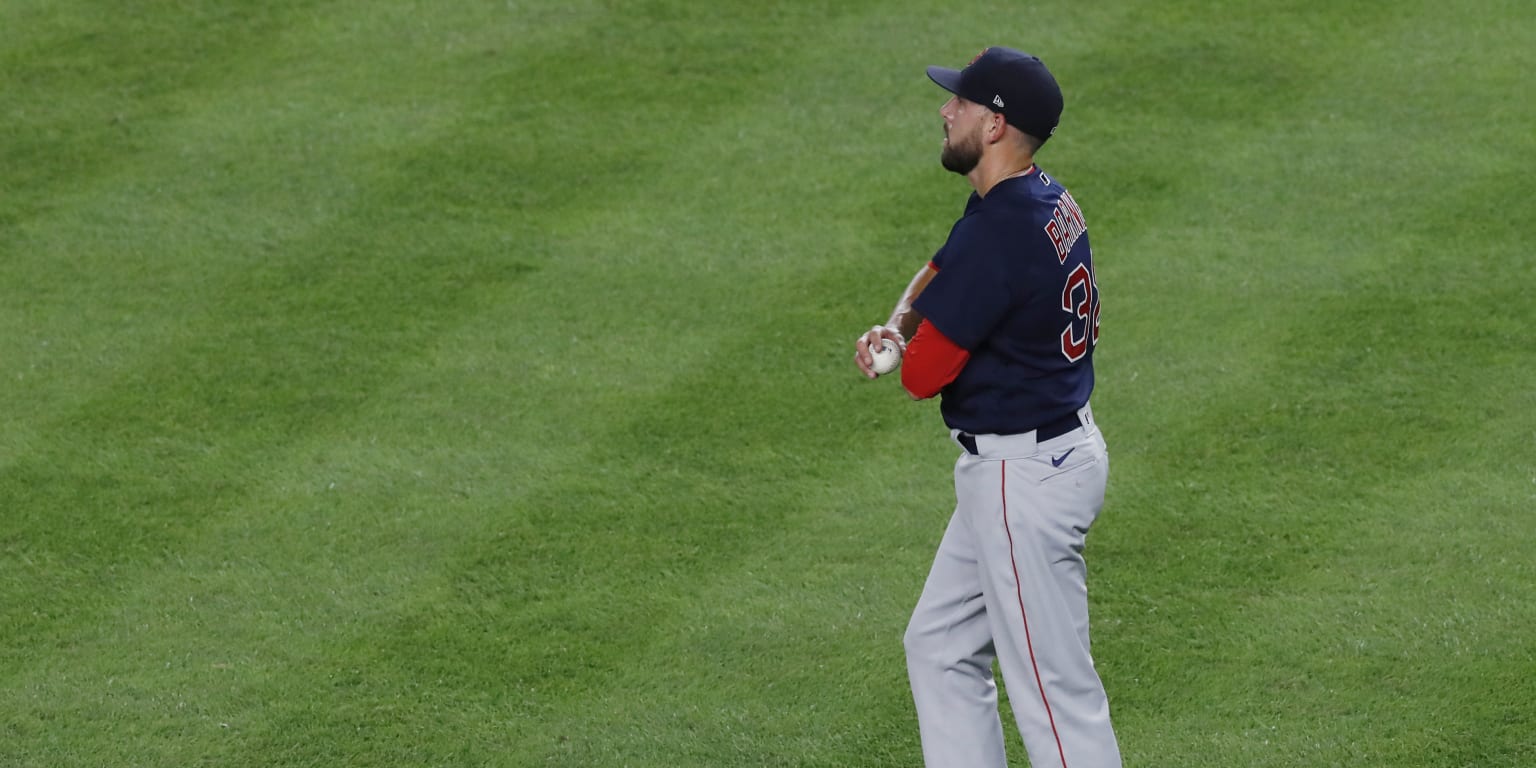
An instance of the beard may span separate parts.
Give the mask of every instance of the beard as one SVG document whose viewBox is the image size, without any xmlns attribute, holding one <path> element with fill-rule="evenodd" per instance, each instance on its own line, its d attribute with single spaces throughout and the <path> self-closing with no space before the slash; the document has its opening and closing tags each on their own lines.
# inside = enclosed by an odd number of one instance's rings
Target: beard
<svg viewBox="0 0 1536 768">
<path fill-rule="evenodd" d="M 957 140 L 956 136 L 950 134 L 941 153 L 941 163 L 945 169 L 960 175 L 968 175 L 979 163 L 982 153 L 982 148 L 978 137 L 972 135 L 966 140 Z"/>
</svg>

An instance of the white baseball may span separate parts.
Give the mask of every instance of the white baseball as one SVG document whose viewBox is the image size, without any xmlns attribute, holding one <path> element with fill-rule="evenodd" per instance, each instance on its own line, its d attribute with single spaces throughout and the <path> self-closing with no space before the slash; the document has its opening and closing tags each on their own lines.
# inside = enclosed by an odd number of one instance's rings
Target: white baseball
<svg viewBox="0 0 1536 768">
<path fill-rule="evenodd" d="M 891 372 L 899 366 L 901 359 L 901 353 L 898 346 L 892 339 L 882 339 L 882 346 L 878 349 L 871 349 L 872 363 L 870 367 L 877 375 L 883 375 Z"/>
</svg>

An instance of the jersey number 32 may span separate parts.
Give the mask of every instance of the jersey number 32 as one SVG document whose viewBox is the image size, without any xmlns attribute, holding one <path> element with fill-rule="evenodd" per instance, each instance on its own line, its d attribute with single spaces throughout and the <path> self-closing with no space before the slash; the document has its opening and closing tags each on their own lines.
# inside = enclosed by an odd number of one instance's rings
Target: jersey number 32
<svg viewBox="0 0 1536 768">
<path fill-rule="evenodd" d="M 1061 335 L 1061 351 L 1069 362 L 1076 362 L 1084 357 L 1092 346 L 1097 344 L 1099 336 L 1100 299 L 1094 273 L 1087 265 L 1079 264 L 1068 276 L 1063 289 L 1061 309 L 1073 316 Z"/>
</svg>

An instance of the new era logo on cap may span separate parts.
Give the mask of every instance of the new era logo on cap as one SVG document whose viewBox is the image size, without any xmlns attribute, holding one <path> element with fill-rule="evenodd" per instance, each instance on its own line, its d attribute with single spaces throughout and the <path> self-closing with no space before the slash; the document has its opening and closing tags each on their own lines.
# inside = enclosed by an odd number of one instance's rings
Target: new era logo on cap
<svg viewBox="0 0 1536 768">
<path fill-rule="evenodd" d="M 927 67 L 927 74 L 936 83 L 951 93 L 1002 113 L 1009 124 L 1043 141 L 1053 135 L 1063 108 L 1062 94 L 1054 78 L 1038 57 L 1006 47 L 988 47 L 961 70 L 933 66 Z"/>
</svg>

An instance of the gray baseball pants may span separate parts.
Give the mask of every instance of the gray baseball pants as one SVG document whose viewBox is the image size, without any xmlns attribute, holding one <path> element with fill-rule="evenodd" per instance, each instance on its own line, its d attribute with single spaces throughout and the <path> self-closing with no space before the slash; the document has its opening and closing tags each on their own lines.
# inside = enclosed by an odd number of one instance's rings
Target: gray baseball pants
<svg viewBox="0 0 1536 768">
<path fill-rule="evenodd" d="M 1086 406 L 1081 413 L 1085 426 L 1037 445 L 1033 434 L 974 437 L 978 455 L 963 452 L 954 469 L 957 504 L 904 637 L 926 768 L 1007 768 L 992 663 L 998 661 L 1032 768 L 1120 768 L 1121 759 L 1109 715 L 1107 697 L 1090 655 L 1086 568 L 1082 554 L 1086 534 L 1102 507 L 1108 471 L 1106 445 Z"/>
</svg>

